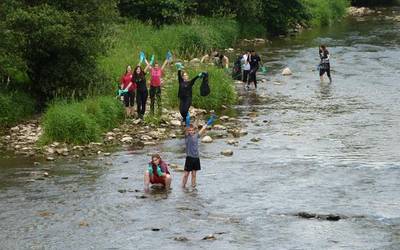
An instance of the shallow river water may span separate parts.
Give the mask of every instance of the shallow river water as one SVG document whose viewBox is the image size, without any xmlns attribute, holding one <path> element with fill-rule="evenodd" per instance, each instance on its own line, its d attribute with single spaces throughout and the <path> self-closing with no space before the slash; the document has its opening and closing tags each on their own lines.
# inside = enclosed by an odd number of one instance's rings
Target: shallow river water
<svg viewBox="0 0 400 250">
<path fill-rule="evenodd" d="M 143 171 L 149 158 L 146 153 L 160 151 L 166 161 L 182 165 L 184 161 L 183 140 L 170 140 L 155 148 L 147 148 L 137 151 L 123 151 L 112 154 L 113 166 L 106 165 L 100 160 L 93 160 L 86 164 L 71 162 L 34 166 L 32 160 L 1 158 L 0 166 L 0 249 L 361 249 L 400 249 L 400 64 L 400 23 L 377 16 L 347 20 L 328 29 L 307 31 L 296 37 L 273 40 L 272 45 L 258 49 L 270 70 L 257 91 L 246 91 L 238 87 L 242 100 L 236 108 L 249 134 L 241 138 L 238 146 L 228 146 L 224 139 L 200 146 L 203 171 L 199 172 L 197 190 L 182 190 L 179 186 L 181 172 L 173 172 L 172 192 L 166 193 L 154 189 L 146 199 L 142 199 Z M 333 84 L 320 83 L 316 70 L 318 62 L 318 47 L 319 43 L 326 43 L 331 53 Z M 336 221 L 303 218 L 296 215 L 300 212 L 341 215 L 343 219 Z M 52 177 L 41 181 L 29 182 L 29 173 L 38 170 L 49 171 Z M 287 65 L 294 71 L 294 76 L 284 77 L 279 73 Z M 230 148 L 235 152 L 232 157 L 222 157 L 219 151 Z M 383 14 L 400 15 L 400 9 L 391 9 Z M 209 234 L 214 234 L 217 240 L 201 240 Z M 174 237 L 186 237 L 188 241 L 176 241 Z M 253 137 L 259 137 L 262 141 L 252 142 Z M 124 194 L 117 190 L 128 190 Z"/>
</svg>

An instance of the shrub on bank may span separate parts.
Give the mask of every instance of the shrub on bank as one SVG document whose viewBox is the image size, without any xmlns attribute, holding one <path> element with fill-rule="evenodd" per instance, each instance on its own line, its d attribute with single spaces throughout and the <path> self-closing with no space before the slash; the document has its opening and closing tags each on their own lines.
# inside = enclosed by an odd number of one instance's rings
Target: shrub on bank
<svg viewBox="0 0 400 250">
<path fill-rule="evenodd" d="M 209 73 L 209 84 L 211 91 L 210 95 L 204 97 L 200 95 L 200 91 L 201 79 L 197 80 L 193 88 L 193 107 L 200 108 L 210 110 L 220 110 L 223 105 L 231 105 L 236 103 L 237 97 L 234 84 L 228 73 L 226 73 L 224 69 L 216 68 L 215 66 L 211 66 L 203 65 L 202 67 L 187 70 L 190 78 L 194 77 L 199 73 L 205 71 Z M 179 88 L 178 81 L 176 76 L 176 80 L 166 83 L 165 91 L 164 91 L 166 99 L 167 105 L 171 107 L 175 108 L 179 107 L 178 88 Z"/>
<path fill-rule="evenodd" d="M 317 0 L 302 0 L 311 18 L 310 21 L 313 26 L 324 26 L 329 25 L 343 17 L 346 12 L 346 8 L 350 5 L 349 0 L 323 0 L 325 1 Z"/>
<path fill-rule="evenodd" d="M 228 18 L 211 19 L 203 18 L 193 19 L 192 24 L 177 24 L 165 26 L 158 29 L 150 25 L 134 20 L 128 20 L 124 23 L 115 25 L 113 29 L 114 33 L 109 43 L 112 44 L 112 49 L 104 56 L 99 59 L 100 67 L 105 74 L 110 77 L 109 82 L 114 82 L 114 85 L 110 84 L 107 91 L 111 91 L 116 85 L 124 71 L 127 65 L 136 65 L 139 60 L 139 52 L 144 51 L 149 58 L 152 53 L 161 64 L 165 59 L 165 55 L 168 50 L 172 51 L 175 57 L 183 59 L 187 58 L 199 57 L 207 51 L 217 48 L 224 48 L 232 46 L 236 40 L 239 34 L 239 25 L 235 20 Z"/>
<path fill-rule="evenodd" d="M 3 128 L 15 125 L 19 122 L 32 116 L 35 110 L 35 101 L 30 96 L 25 93 L 21 92 L 0 92 L 0 128 Z"/>
<path fill-rule="evenodd" d="M 40 141 L 45 144 L 55 141 L 77 144 L 87 143 L 97 141 L 101 138 L 101 134 L 107 130 L 116 127 L 119 123 L 123 121 L 124 111 L 120 102 L 114 98 L 110 97 L 98 97 L 94 98 L 90 98 L 80 102 L 57 102 L 51 105 L 50 106 L 44 115 L 42 124 L 44 129 L 44 133 Z"/>
</svg>

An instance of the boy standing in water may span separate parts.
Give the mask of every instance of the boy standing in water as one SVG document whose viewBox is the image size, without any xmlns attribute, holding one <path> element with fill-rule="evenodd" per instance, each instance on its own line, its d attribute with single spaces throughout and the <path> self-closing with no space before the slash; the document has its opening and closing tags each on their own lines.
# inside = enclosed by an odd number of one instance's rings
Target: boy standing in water
<svg viewBox="0 0 400 250">
<path fill-rule="evenodd" d="M 199 155 L 198 146 L 200 137 L 206 131 L 207 127 L 213 123 L 214 117 L 211 117 L 205 126 L 204 125 L 198 133 L 192 124 L 187 123 L 186 132 L 185 142 L 186 146 L 186 158 L 184 170 L 184 174 L 182 180 L 182 187 L 185 188 L 190 172 L 191 174 L 191 182 L 192 188 L 196 188 L 196 175 L 197 171 L 201 170 Z"/>
</svg>

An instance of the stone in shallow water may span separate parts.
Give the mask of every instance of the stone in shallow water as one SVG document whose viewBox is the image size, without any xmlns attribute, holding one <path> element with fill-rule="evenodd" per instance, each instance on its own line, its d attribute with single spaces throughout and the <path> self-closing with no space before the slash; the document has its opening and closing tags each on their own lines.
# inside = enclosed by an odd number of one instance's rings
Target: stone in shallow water
<svg viewBox="0 0 400 250">
<path fill-rule="evenodd" d="M 216 240 L 217 239 L 213 234 L 209 234 L 211 235 L 208 235 L 202 238 L 204 239 L 201 240 Z"/>
<path fill-rule="evenodd" d="M 183 236 L 178 236 L 174 237 L 175 242 L 176 241 L 178 241 L 185 242 L 190 240 L 186 237 L 184 236 Z"/>
<path fill-rule="evenodd" d="M 213 142 L 213 140 L 210 136 L 206 136 L 202 138 L 201 142 L 205 143 L 209 143 Z"/>
<path fill-rule="evenodd" d="M 226 149 L 222 151 L 221 154 L 225 156 L 232 156 L 233 155 L 233 151 L 230 149 Z"/>
</svg>

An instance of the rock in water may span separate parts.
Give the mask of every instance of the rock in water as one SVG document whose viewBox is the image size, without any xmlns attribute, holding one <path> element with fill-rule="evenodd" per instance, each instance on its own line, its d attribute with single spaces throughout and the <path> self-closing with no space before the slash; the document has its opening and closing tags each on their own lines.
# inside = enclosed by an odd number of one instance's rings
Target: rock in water
<svg viewBox="0 0 400 250">
<path fill-rule="evenodd" d="M 201 142 L 205 143 L 209 143 L 213 142 L 213 140 L 210 136 L 206 136 L 202 138 Z"/>
<path fill-rule="evenodd" d="M 187 237 L 183 236 L 178 236 L 174 237 L 175 242 L 176 241 L 180 241 L 185 242 L 189 240 Z"/>
<path fill-rule="evenodd" d="M 233 151 L 230 149 L 225 149 L 227 150 L 223 150 L 221 153 L 222 155 L 227 156 L 232 156 L 233 155 Z"/>
<path fill-rule="evenodd" d="M 250 140 L 253 142 L 259 142 L 261 139 L 262 138 L 256 137 L 255 137 Z"/>
<path fill-rule="evenodd" d="M 285 76 L 292 75 L 292 72 L 289 67 L 285 67 L 287 68 L 283 69 L 282 74 L 283 75 Z"/>
<path fill-rule="evenodd" d="M 216 240 L 217 238 L 212 234 L 206 236 L 201 240 Z"/>
</svg>

